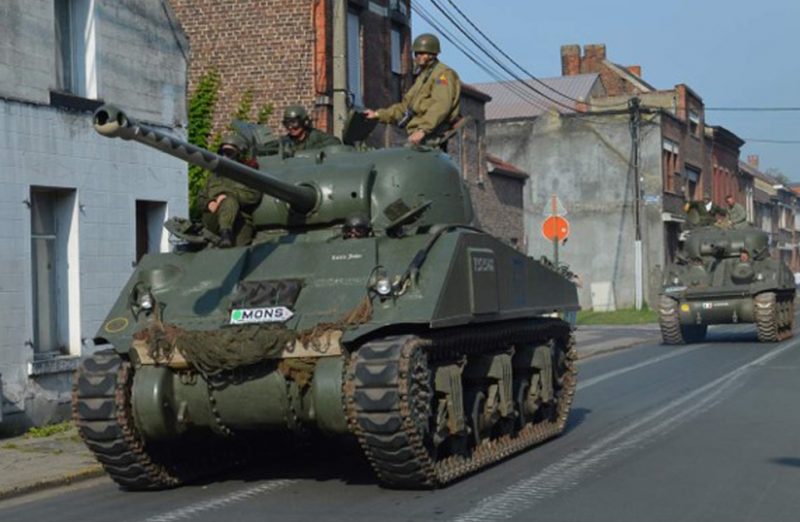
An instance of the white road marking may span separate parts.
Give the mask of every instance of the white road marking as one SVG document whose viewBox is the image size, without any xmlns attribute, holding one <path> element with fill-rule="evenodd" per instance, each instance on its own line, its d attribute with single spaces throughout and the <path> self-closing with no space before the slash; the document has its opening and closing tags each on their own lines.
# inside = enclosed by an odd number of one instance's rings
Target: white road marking
<svg viewBox="0 0 800 522">
<path fill-rule="evenodd" d="M 254 496 L 283 489 L 297 482 L 296 480 L 282 479 L 271 481 L 226 495 L 201 502 L 165 513 L 147 518 L 144 522 L 170 522 L 188 519 L 199 513 L 215 510 L 247 499 Z"/>
<path fill-rule="evenodd" d="M 732 391 L 736 385 L 742 384 L 740 377 L 753 367 L 761 365 L 797 346 L 800 340 L 788 343 L 750 362 L 743 365 L 670 403 L 587 447 L 545 468 L 539 472 L 508 487 L 499 494 L 483 499 L 476 507 L 454 519 L 457 522 L 482 522 L 508 519 L 528 509 L 538 502 L 579 484 L 582 477 L 589 472 L 598 468 L 611 457 L 642 445 L 650 439 L 661 436 L 690 418 L 712 407 L 724 398 L 724 393 Z"/>
<path fill-rule="evenodd" d="M 662 355 L 641 362 L 636 364 L 618 369 L 595 377 L 584 381 L 579 381 L 577 389 L 579 391 L 599 383 L 626 373 L 682 355 L 687 354 L 693 351 L 703 348 L 707 348 L 709 344 L 699 344 L 688 348 L 678 349 Z"/>
</svg>

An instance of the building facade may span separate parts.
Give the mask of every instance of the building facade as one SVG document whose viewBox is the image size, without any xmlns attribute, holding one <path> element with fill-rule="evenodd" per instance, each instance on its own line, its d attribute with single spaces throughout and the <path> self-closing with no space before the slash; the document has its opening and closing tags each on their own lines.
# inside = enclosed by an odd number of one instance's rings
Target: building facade
<svg viewBox="0 0 800 522">
<path fill-rule="evenodd" d="M 0 171 L 0 211 L 5 222 L 2 234 L 6 247 L 0 251 L 0 306 L 5 312 L 0 320 L 0 380 L 2 386 L 0 431 L 13 431 L 68 416 L 72 373 L 81 357 L 95 349 L 93 338 L 139 258 L 147 252 L 166 250 L 169 245 L 160 225 L 169 216 L 187 214 L 187 168 L 182 162 L 132 143 L 103 138 L 92 130 L 91 111 L 105 100 L 119 105 L 135 118 L 185 136 L 185 81 L 187 42 L 167 4 L 158 0 L 10 0 L 0 3 L 0 46 L 12 52 L 0 53 L 0 152 L 5 167 Z"/>
<path fill-rule="evenodd" d="M 684 203 L 710 195 L 720 206 L 729 190 L 745 203 L 749 177 L 741 175 L 737 166 L 742 139 L 722 127 L 706 126 L 703 99 L 683 83 L 671 89 L 657 90 L 641 78 L 641 66 L 623 67 L 607 59 L 604 45 L 585 46 L 582 55 L 578 46 L 562 46 L 562 79 L 541 79 L 569 96 L 566 101 L 547 110 L 510 105 L 488 109 L 488 152 L 521 168 L 531 175 L 525 200 L 528 252 L 532 255 L 552 255 L 553 246 L 539 231 L 551 197 L 557 196 L 572 227 L 569 242 L 560 249 L 560 258 L 584 280 L 579 299 L 584 308 L 604 309 L 633 306 L 640 298 L 643 303 L 656 303 L 663 267 L 675 258 L 685 217 Z M 547 99 L 540 96 L 537 105 L 547 105 Z M 497 83 L 486 89 L 493 96 Z"/>
<path fill-rule="evenodd" d="M 335 94 L 342 93 L 348 107 L 383 107 L 398 100 L 411 80 L 410 41 L 410 0 L 281 0 L 270 2 L 247 0 L 221 2 L 216 0 L 170 0 L 191 43 L 191 56 L 189 72 L 189 93 L 194 92 L 201 77 L 210 71 L 216 71 L 220 79 L 218 98 L 214 113 L 214 127 L 218 132 L 227 125 L 246 93 L 252 98 L 254 113 L 258 107 L 272 106 L 273 112 L 267 123 L 274 129 L 279 129 L 282 112 L 287 105 L 300 104 L 312 115 L 316 126 L 327 131 L 336 131 L 345 115 L 335 110 Z M 373 135 L 379 144 L 394 138 L 389 130 L 383 128 Z"/>
</svg>

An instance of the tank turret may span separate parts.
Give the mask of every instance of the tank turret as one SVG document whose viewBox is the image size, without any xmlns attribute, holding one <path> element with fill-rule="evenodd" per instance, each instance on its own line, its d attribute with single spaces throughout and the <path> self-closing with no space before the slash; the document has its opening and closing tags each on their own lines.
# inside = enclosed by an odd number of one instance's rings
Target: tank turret
<svg viewBox="0 0 800 522">
<path fill-rule="evenodd" d="M 94 127 L 101 135 L 135 141 L 265 193 L 262 203 L 254 213 L 254 225 L 260 229 L 279 228 L 299 229 L 338 225 L 355 215 L 367 216 L 378 233 L 405 225 L 423 228 L 439 224 L 473 225 L 474 217 L 471 202 L 458 170 L 448 158 L 437 149 L 385 149 L 357 155 L 350 146 L 332 146 L 321 150 L 304 152 L 290 158 L 278 156 L 258 156 L 259 169 L 256 169 L 185 142 L 160 130 L 136 121 L 112 105 L 104 105 L 94 112 Z"/>
</svg>

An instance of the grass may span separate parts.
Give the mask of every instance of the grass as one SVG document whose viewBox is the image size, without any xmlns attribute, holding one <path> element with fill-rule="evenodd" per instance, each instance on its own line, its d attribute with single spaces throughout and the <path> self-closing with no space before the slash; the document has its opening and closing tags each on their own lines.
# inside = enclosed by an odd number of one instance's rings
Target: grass
<svg viewBox="0 0 800 522">
<path fill-rule="evenodd" d="M 28 438 L 44 438 L 69 431 L 72 427 L 72 423 L 68 421 L 60 423 L 30 428 L 25 435 Z"/>
<path fill-rule="evenodd" d="M 582 310 L 577 313 L 577 325 L 624 325 L 654 323 L 658 321 L 658 317 L 656 312 L 646 307 L 640 310 L 630 309 L 622 309 L 611 312 L 597 312 L 590 310 Z"/>
</svg>

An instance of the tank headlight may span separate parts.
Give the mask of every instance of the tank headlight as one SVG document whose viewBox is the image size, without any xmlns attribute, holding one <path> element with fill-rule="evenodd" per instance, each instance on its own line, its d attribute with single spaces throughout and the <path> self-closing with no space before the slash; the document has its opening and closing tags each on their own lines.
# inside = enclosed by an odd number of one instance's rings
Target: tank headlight
<svg viewBox="0 0 800 522">
<path fill-rule="evenodd" d="M 140 295 L 138 300 L 138 304 L 141 309 L 147 311 L 152 310 L 154 304 L 152 295 L 148 291 Z"/>
<path fill-rule="evenodd" d="M 762 273 L 757 273 L 755 277 L 757 279 L 755 280 L 761 281 L 765 278 L 764 277 Z"/>
<path fill-rule="evenodd" d="M 678 277 L 673 277 L 672 282 L 672 284 L 677 285 L 679 285 L 681 281 L 680 280 Z"/>
<path fill-rule="evenodd" d="M 390 280 L 385 276 L 377 278 L 374 286 L 375 290 L 379 295 L 383 296 L 387 296 L 391 294 L 392 290 L 392 286 Z"/>
</svg>

